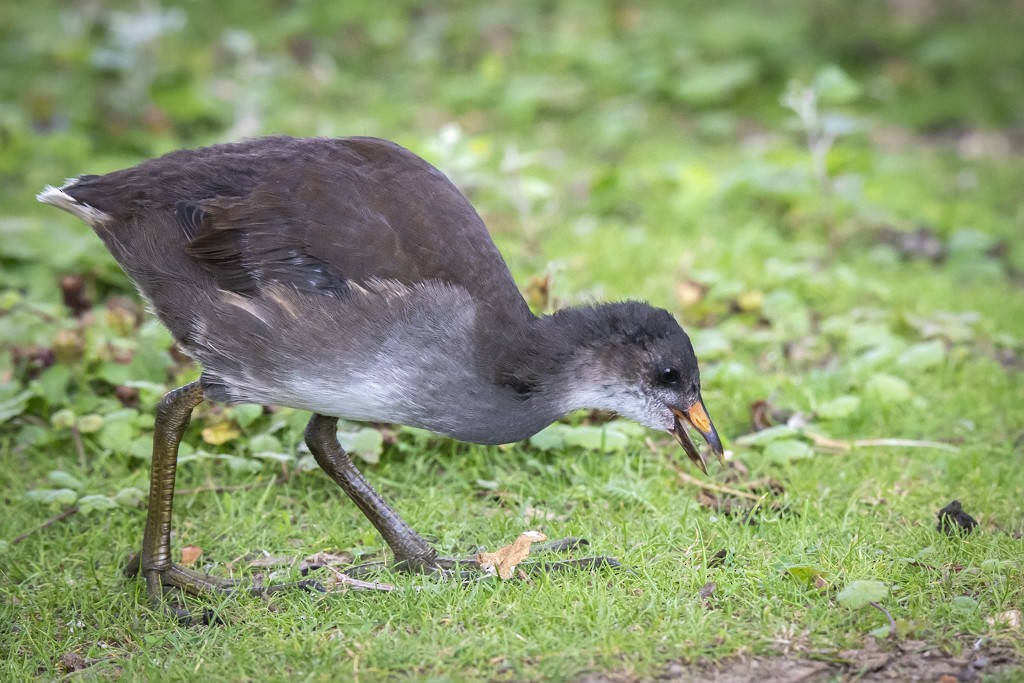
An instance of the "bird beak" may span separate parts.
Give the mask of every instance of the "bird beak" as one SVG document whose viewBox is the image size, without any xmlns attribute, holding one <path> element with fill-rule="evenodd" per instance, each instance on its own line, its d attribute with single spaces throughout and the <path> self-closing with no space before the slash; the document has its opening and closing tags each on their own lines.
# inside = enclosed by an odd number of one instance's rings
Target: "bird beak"
<svg viewBox="0 0 1024 683">
<path fill-rule="evenodd" d="M 698 431 L 721 461 L 723 454 L 723 447 L 718 434 L 706 411 L 702 400 L 699 396 L 697 401 L 686 410 L 671 409 L 675 417 L 673 427 L 670 431 L 685 451 L 688 457 L 707 475 L 706 461 L 694 444 L 683 425 L 683 421 Z"/>
</svg>

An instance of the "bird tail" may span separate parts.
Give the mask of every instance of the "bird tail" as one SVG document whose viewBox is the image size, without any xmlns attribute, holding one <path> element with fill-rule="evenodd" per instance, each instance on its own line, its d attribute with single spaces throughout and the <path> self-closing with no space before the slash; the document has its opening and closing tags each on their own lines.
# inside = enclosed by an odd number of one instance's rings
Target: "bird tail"
<svg viewBox="0 0 1024 683">
<path fill-rule="evenodd" d="M 76 199 L 65 191 L 71 189 L 80 181 L 80 177 L 67 180 L 64 185 L 58 188 L 52 186 L 48 186 L 36 196 L 37 201 L 55 206 L 77 217 L 95 229 L 110 219 L 109 214 Z"/>
</svg>

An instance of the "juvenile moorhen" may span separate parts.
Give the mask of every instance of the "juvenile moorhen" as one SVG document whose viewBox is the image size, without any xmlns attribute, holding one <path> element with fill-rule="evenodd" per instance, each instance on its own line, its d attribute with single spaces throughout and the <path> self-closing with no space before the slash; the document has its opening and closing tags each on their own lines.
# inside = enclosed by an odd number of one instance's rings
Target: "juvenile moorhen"
<svg viewBox="0 0 1024 683">
<path fill-rule="evenodd" d="M 587 407 L 611 410 L 649 427 L 671 432 L 702 471 L 705 462 L 682 425 L 692 425 L 719 455 L 723 447 L 701 400 L 697 359 L 687 335 L 668 312 L 637 301 L 571 308 L 541 318 L 532 314 L 477 212 L 443 173 L 396 143 L 373 138 L 305 139 L 271 137 L 172 153 L 105 176 L 84 175 L 38 194 L 38 200 L 70 212 L 90 224 L 183 349 L 203 366 L 201 379 L 168 393 L 157 406 L 147 522 L 139 561 L 151 601 L 160 605 L 165 589 L 229 590 L 237 584 L 179 567 L 170 560 L 170 530 L 177 450 L 193 408 L 205 398 L 228 403 L 274 404 L 313 411 L 304 436 L 317 462 L 345 491 L 381 533 L 402 569 L 442 572 L 455 566 L 408 526 L 357 470 L 336 439 L 337 418 L 417 426 L 462 441 L 493 445 L 525 439 L 571 411 Z"/>
</svg>

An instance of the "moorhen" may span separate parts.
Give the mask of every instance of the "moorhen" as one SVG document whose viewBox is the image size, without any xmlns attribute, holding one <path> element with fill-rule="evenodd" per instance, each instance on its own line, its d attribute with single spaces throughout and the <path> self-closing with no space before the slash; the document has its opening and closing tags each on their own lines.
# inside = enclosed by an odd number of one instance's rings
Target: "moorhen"
<svg viewBox="0 0 1024 683">
<path fill-rule="evenodd" d="M 445 572 L 454 566 L 399 517 L 354 466 L 335 436 L 337 419 L 405 424 L 467 442 L 497 444 L 525 439 L 576 408 L 602 408 L 675 436 L 693 462 L 705 470 L 703 457 L 688 436 L 683 423 L 693 426 L 720 456 L 723 447 L 701 400 L 698 364 L 688 336 L 668 312 L 637 301 L 568 308 L 540 318 L 531 312 L 477 212 L 443 173 L 400 145 L 376 138 L 304 139 L 277 136 L 176 152 L 104 176 L 84 175 L 39 193 L 38 200 L 70 212 L 91 226 L 182 348 L 203 367 L 199 380 L 167 393 L 157 406 L 147 521 L 139 560 L 151 602 L 160 605 L 165 590 L 230 590 L 238 584 L 180 567 L 171 561 L 170 532 L 177 449 L 194 407 L 205 398 L 226 403 L 275 404 L 313 412 L 304 437 L 319 466 L 339 484 L 381 533 L 402 569 Z"/>
</svg>

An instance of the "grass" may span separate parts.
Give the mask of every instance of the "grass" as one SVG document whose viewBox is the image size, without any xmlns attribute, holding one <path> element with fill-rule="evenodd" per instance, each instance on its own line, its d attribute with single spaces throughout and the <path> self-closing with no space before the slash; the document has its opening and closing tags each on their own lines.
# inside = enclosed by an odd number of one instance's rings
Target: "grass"
<svg viewBox="0 0 1024 683">
<path fill-rule="evenodd" d="M 942 7 L 931 17 L 879 16 L 830 3 L 794 4 L 767 14 L 742 4 L 676 16 L 666 5 L 620 3 L 585 13 L 573 4 L 485 10 L 460 4 L 419 13 L 399 4 L 378 16 L 347 15 L 336 3 L 297 6 L 272 19 L 269 9 L 228 2 L 220 15 L 124 6 L 122 16 L 74 6 L 55 24 L 41 11 L 4 7 L 0 120 L 0 266 L 0 498 L 0 678 L 287 680 L 652 678 L 681 661 L 694 675 L 750 657 L 845 661 L 833 674 L 857 675 L 870 642 L 968 657 L 976 643 L 993 663 L 981 674 L 1012 681 L 1024 656 L 1020 629 L 1005 621 L 1022 609 L 1024 296 L 1019 187 L 1024 165 L 1012 146 L 1023 84 L 1005 68 L 1019 49 L 1019 21 L 984 4 L 965 19 Z M 701 494 L 700 477 L 669 439 L 611 422 L 589 448 L 553 445 L 591 417 L 579 414 L 534 442 L 487 449 L 393 428 L 359 465 L 410 523 L 450 555 L 497 549 L 528 528 L 590 539 L 589 552 L 621 558 L 624 571 L 541 575 L 529 581 L 453 583 L 385 573 L 397 591 L 203 600 L 227 625 L 183 628 L 148 610 L 143 584 L 121 578 L 120 565 L 141 541 L 152 409 L 162 392 L 196 376 L 171 350 L 171 339 L 141 311 L 130 286 L 88 228 L 31 201 L 40 187 L 80 172 L 104 172 L 179 146 L 276 131 L 298 134 L 374 134 L 394 138 L 439 165 L 465 189 L 484 217 L 521 286 L 549 275 L 550 302 L 531 294 L 538 308 L 596 299 L 643 298 L 670 309 L 689 330 L 701 359 L 705 401 L 732 454 L 728 468 L 713 464 L 708 482 L 758 496 L 754 510 L 741 497 Z M 301 449 L 302 413 L 202 405 L 185 439 L 175 508 L 174 547 L 202 547 L 200 565 L 219 575 L 252 575 L 242 557 L 256 549 L 297 561 L 266 572 L 274 582 L 298 578 L 297 560 L 323 550 L 376 558 L 383 542 Z M 826 157 L 826 178 L 815 179 L 803 134 L 778 99 L 791 77 L 820 88 L 822 116 L 847 123 Z M 881 610 L 849 608 L 839 591 L 862 579 L 883 583 L 897 641 L 885 642 Z M 749 443 L 752 403 L 804 420 L 773 443 Z M 973 534 L 949 537 L 936 531 L 936 511 L 955 498 L 980 522 Z M 905 438 L 956 448 L 865 447 L 839 452 L 820 447 L 811 434 L 842 440 Z M 141 43 L 117 27 L 155 17 L 162 32 Z M 918 228 L 941 248 L 935 259 L 904 239 Z M 826 582 L 816 589 L 789 570 L 805 567 Z"/>
</svg>

